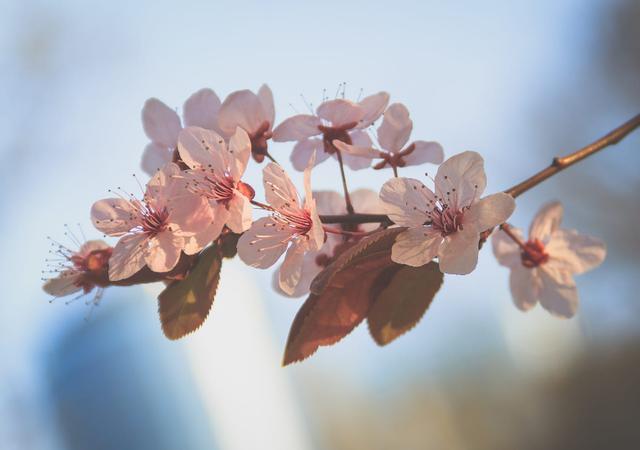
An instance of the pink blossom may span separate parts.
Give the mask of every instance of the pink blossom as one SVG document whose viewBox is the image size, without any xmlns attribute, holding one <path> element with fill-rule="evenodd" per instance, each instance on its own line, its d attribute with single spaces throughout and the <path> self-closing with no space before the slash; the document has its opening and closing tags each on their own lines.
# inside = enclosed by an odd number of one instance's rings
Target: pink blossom
<svg viewBox="0 0 640 450">
<path fill-rule="evenodd" d="M 325 160 L 330 156 L 337 158 L 338 149 L 332 144 L 336 140 L 362 147 L 368 147 L 372 145 L 371 140 L 364 129 L 368 127 L 381 116 L 389 101 L 389 94 L 385 92 L 380 92 L 365 98 L 359 102 L 342 99 L 328 100 L 319 105 L 315 115 L 301 114 L 290 117 L 281 123 L 273 132 L 273 138 L 275 142 L 297 141 L 291 156 L 291 160 L 296 170 L 304 170 L 311 155 L 316 152 L 316 165 Z M 342 156 L 344 163 L 354 170 L 363 169 L 370 166 L 370 159 L 357 157 L 347 153 Z"/>
<path fill-rule="evenodd" d="M 109 278 L 114 281 L 128 278 L 136 273 L 146 265 L 154 272 L 167 272 L 174 268 L 180 258 L 181 250 L 192 254 L 202 249 L 194 245 L 187 247 L 190 234 L 185 232 L 183 228 L 194 229 L 199 228 L 195 221 L 203 226 L 211 218 L 205 214 L 198 215 L 193 213 L 202 210 L 206 205 L 203 199 L 186 191 L 183 182 L 180 178 L 180 170 L 176 164 L 168 163 L 148 182 L 144 198 L 140 201 L 134 197 L 109 198 L 95 202 L 91 211 L 92 220 L 97 229 L 110 236 L 116 236 L 120 238 L 109 261 Z"/>
<path fill-rule="evenodd" d="M 272 129 L 275 118 L 275 111 L 272 92 L 268 86 L 264 83 L 256 94 L 248 90 L 242 90 L 231 93 L 225 100 L 220 108 L 218 119 L 221 134 L 227 138 L 235 133 L 237 127 L 244 129 L 247 133 L 251 142 L 252 155 L 257 162 L 262 162 L 267 154 L 268 142 L 272 135 Z"/>
<path fill-rule="evenodd" d="M 152 175 L 167 163 L 172 161 L 173 153 L 176 148 L 179 133 L 183 126 L 196 126 L 219 132 L 217 119 L 220 106 L 220 100 L 213 90 L 205 88 L 196 92 L 187 99 L 183 106 L 183 119 L 182 124 L 178 113 L 156 98 L 151 98 L 146 101 L 142 111 L 142 120 L 145 133 L 151 141 L 145 148 L 142 159 L 141 166 L 146 173 Z"/>
<path fill-rule="evenodd" d="M 437 256 L 441 272 L 466 275 L 475 269 L 477 262 L 480 233 L 504 222 L 511 214 L 516 206 L 512 197 L 501 192 L 479 199 L 486 186 L 483 158 L 477 153 L 468 151 L 452 156 L 439 167 L 434 181 L 435 193 L 418 180 L 407 178 L 393 178 L 383 185 L 380 195 L 385 211 L 393 222 L 408 229 L 398 235 L 392 249 L 392 260 L 398 263 L 419 267 L 427 263 Z"/>
<path fill-rule="evenodd" d="M 420 140 L 414 141 L 407 145 L 413 126 L 407 109 L 402 103 L 394 103 L 384 112 L 382 124 L 377 128 L 377 137 L 380 149 L 376 149 L 372 146 L 361 146 L 349 144 L 339 140 L 333 141 L 334 146 L 345 154 L 356 156 L 370 160 L 379 158 L 383 159 L 373 167 L 380 170 L 386 166 L 393 167 L 402 167 L 427 163 L 438 164 L 442 163 L 444 155 L 441 145 L 436 142 L 429 142 Z"/>
<path fill-rule="evenodd" d="M 264 269 L 273 265 L 286 250 L 285 259 L 278 272 L 280 288 L 289 295 L 293 294 L 302 277 L 304 257 L 307 252 L 320 250 L 324 242 L 324 233 L 311 190 L 310 178 L 313 156 L 304 174 L 305 199 L 303 204 L 293 184 L 283 169 L 275 163 L 268 164 L 263 170 L 265 194 L 272 212 L 270 216 L 259 219 L 240 237 L 237 247 L 240 258 L 250 266 Z"/>
<path fill-rule="evenodd" d="M 241 128 L 237 128 L 228 145 L 219 134 L 199 127 L 187 127 L 181 131 L 178 144 L 180 159 L 191 169 L 185 172 L 187 190 L 205 199 L 205 212 L 201 209 L 198 214 L 210 215 L 211 219 L 205 225 L 193 230 L 194 234 L 189 244 L 201 248 L 218 237 L 226 224 L 234 233 L 242 233 L 250 227 L 252 222 L 252 207 L 250 201 L 253 196 L 253 189 L 241 181 L 251 153 L 251 145 L 247 133 Z"/>
<path fill-rule="evenodd" d="M 312 250 L 305 253 L 302 264 L 301 278 L 292 294 L 288 294 L 280 288 L 278 272 L 274 273 L 273 282 L 274 289 L 281 294 L 293 297 L 299 297 L 308 293 L 311 283 L 315 276 L 325 268 L 344 245 L 352 241 L 346 236 L 342 236 L 337 234 L 327 233 L 325 243 L 316 251 Z M 316 201 L 318 213 L 325 215 L 343 215 L 347 213 L 344 197 L 339 193 L 332 191 L 314 191 L 313 196 Z M 379 198 L 376 192 L 366 189 L 360 189 L 350 193 L 350 198 L 356 213 L 379 213 L 381 209 Z M 371 231 L 378 227 L 377 223 L 358 225 L 356 229 L 350 227 L 349 231 Z"/>
<path fill-rule="evenodd" d="M 58 274 L 54 277 L 46 280 L 43 286 L 44 291 L 57 298 L 80 292 L 80 297 L 89 293 L 97 287 L 96 293 L 92 300 L 87 303 L 98 304 L 101 298 L 104 286 L 99 285 L 100 276 L 101 272 L 105 271 L 113 249 L 102 240 L 90 240 L 81 244 L 78 250 L 73 250 L 68 247 L 56 242 L 51 243 L 56 248 L 50 252 L 57 257 L 48 261 L 51 266 L 50 272 Z"/>
<path fill-rule="evenodd" d="M 493 251 L 500 264 L 510 268 L 510 286 L 515 306 L 524 311 L 529 310 L 539 301 L 544 308 L 554 315 L 567 318 L 571 317 L 576 313 L 578 306 L 578 294 L 573 275 L 588 271 L 598 266 L 604 261 L 606 254 L 605 244 L 600 239 L 580 234 L 576 230 L 559 229 L 562 218 L 563 208 L 559 202 L 553 202 L 542 207 L 535 217 L 529 229 L 529 239 L 524 243 L 521 230 L 514 228 L 509 229 L 523 243 L 522 247 L 503 231 L 497 231 L 492 238 Z"/>
</svg>

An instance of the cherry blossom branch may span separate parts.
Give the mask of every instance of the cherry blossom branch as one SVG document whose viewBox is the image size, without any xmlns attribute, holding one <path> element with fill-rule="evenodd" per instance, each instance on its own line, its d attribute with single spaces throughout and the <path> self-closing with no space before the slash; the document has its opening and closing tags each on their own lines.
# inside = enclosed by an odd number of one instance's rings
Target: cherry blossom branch
<svg viewBox="0 0 640 450">
<path fill-rule="evenodd" d="M 350 215 L 354 214 L 354 209 L 350 198 L 346 180 L 346 178 L 342 156 L 340 151 L 336 149 L 337 159 L 338 159 L 341 176 L 343 187 L 345 201 L 348 214 Z"/>
<path fill-rule="evenodd" d="M 625 123 L 594 142 L 572 153 L 562 157 L 555 157 L 550 166 L 540 171 L 524 181 L 515 185 L 504 192 L 515 198 L 539 184 L 550 177 L 595 153 L 609 146 L 617 144 L 619 142 L 630 133 L 640 126 L 640 113 Z"/>
<path fill-rule="evenodd" d="M 527 249 L 525 243 L 512 231 L 511 226 L 511 225 L 507 223 L 504 223 L 498 227 L 507 234 L 523 251 L 527 251 Z"/>
<path fill-rule="evenodd" d="M 391 222 L 387 215 L 381 214 L 372 214 L 356 213 L 344 215 L 320 215 L 321 221 L 326 224 L 354 224 L 377 223 L 391 223 Z"/>
</svg>

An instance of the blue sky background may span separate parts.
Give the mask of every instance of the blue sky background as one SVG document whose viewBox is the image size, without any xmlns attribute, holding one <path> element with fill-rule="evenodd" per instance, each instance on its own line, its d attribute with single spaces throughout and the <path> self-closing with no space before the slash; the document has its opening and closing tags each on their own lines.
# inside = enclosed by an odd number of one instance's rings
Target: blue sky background
<svg viewBox="0 0 640 450">
<path fill-rule="evenodd" d="M 408 107 L 414 121 L 414 138 L 440 141 L 448 156 L 464 150 L 478 150 L 485 158 L 489 192 L 504 189 L 548 164 L 553 154 L 571 151 L 595 139 L 638 112 L 637 84 L 637 77 L 613 76 L 628 69 L 599 59 L 607 50 L 616 2 L 566 0 L 533 2 L 182 2 L 89 2 L 0 1 L 0 160 L 2 265 L 3 299 L 0 303 L 0 378 L 0 423 L 14 418 L 14 396 L 27 412 L 37 410 L 35 426 L 50 430 L 32 443 L 34 448 L 67 448 L 54 416 L 44 362 L 76 328 L 108 323 L 108 316 L 126 317 L 143 328 L 157 355 L 187 352 L 197 374 L 227 366 L 230 376 L 247 368 L 229 348 L 237 337 L 245 340 L 248 360 L 269 353 L 273 358 L 252 369 L 266 372 L 285 400 L 283 417 L 300 416 L 298 445 L 316 446 L 319 439 L 308 391 L 324 380 L 326 398 L 354 388 L 372 397 L 406 383 L 432 380 L 449 373 L 457 374 L 486 359 L 505 361 L 514 378 L 556 370 L 595 341 L 604 343 L 633 333 L 635 275 L 638 267 L 630 259 L 637 242 L 626 241 L 637 218 L 638 134 L 520 198 L 512 223 L 525 227 L 543 201 L 559 198 L 565 202 L 565 224 L 609 241 L 610 254 L 603 267 L 578 279 L 582 311 L 572 321 L 559 321 L 538 310 L 524 315 L 511 306 L 507 271 L 497 265 L 488 248 L 482 253 L 477 271 L 466 277 L 449 276 L 420 326 L 385 349 L 376 348 L 363 326 L 332 349 L 322 349 L 307 362 L 285 370 L 278 367 L 289 326 L 301 302 L 276 296 L 269 288 L 271 273 L 249 269 L 236 260 L 226 265 L 220 294 L 203 332 L 216 334 L 220 328 L 232 333 L 227 347 L 207 346 L 195 337 L 176 344 L 164 340 L 157 322 L 153 288 L 111 289 L 87 326 L 81 321 L 86 312 L 80 305 L 49 304 L 39 281 L 48 248 L 45 236 L 63 237 L 63 224 L 81 222 L 87 235 L 98 237 L 87 217 L 91 204 L 116 186 L 135 189 L 132 173 L 141 174 L 139 159 L 147 140 L 141 128 L 140 111 L 146 98 L 157 97 L 175 108 L 200 87 L 211 87 L 222 97 L 234 90 L 269 84 L 275 96 L 277 122 L 304 108 L 300 93 L 317 106 L 325 88 L 331 93 L 344 81 L 348 98 L 384 90 Z M 315 189 L 339 188 L 338 167 L 328 160 L 312 174 Z M 349 187 L 379 189 L 390 172 L 350 172 Z M 0 444 L 22 442 L 10 426 L 0 427 Z M 287 167 L 291 145 L 275 144 L 272 153 Z M 199 393 L 215 380 L 196 376 Z M 203 369 L 193 349 L 215 362 Z M 253 164 L 246 178 L 259 180 L 261 167 Z M 403 169 L 402 175 L 421 177 L 424 168 Z M 97 344 L 113 339 L 107 331 L 93 338 Z M 248 284 L 251 295 L 240 296 L 235 287 Z M 232 311 L 220 305 L 234 302 L 247 307 Z M 230 377 L 230 392 L 246 389 Z M 114 321 L 113 334 L 126 326 Z M 233 438 L 228 438 L 222 448 L 233 448 Z M 258 340 L 268 341 L 265 347 L 251 345 Z"/>
</svg>

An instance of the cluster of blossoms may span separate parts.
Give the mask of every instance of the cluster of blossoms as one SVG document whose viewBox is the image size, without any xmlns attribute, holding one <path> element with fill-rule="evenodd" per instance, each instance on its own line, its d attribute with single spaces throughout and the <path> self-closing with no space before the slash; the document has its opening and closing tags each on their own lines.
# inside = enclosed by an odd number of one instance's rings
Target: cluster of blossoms
<svg viewBox="0 0 640 450">
<path fill-rule="evenodd" d="M 146 270 L 160 275 L 155 279 L 180 280 L 190 268 L 180 271 L 179 264 L 229 235 L 237 236 L 237 255 L 249 266 L 266 269 L 285 256 L 274 276 L 274 288 L 284 295 L 296 297 L 308 294 L 312 280 L 348 247 L 386 227 L 402 227 L 391 250 L 391 260 L 398 264 L 419 267 L 436 260 L 442 273 L 465 275 L 476 269 L 479 250 L 486 238 L 493 233 L 493 250 L 499 262 L 511 269 L 511 289 L 516 306 L 526 311 L 538 301 L 553 314 L 570 318 L 577 309 L 577 294 L 572 275 L 592 269 L 603 261 L 606 252 L 602 242 L 559 227 L 562 209 L 557 203 L 544 207 L 533 222 L 528 241 L 506 223 L 515 208 L 514 198 L 505 192 L 482 196 L 486 186 L 484 162 L 480 154 L 468 150 L 445 159 L 442 147 L 436 142 L 410 139 L 414 126 L 408 110 L 402 103 L 390 103 L 389 93 L 379 92 L 355 102 L 341 97 L 322 102 L 312 114 L 297 114 L 276 125 L 272 91 L 265 84 L 255 93 L 249 90 L 234 91 L 223 101 L 210 89 L 199 90 L 185 101 L 181 116 L 158 99 L 147 100 L 142 111 L 143 128 L 150 141 L 143 152 L 142 167 L 151 177 L 141 198 L 122 192 L 94 203 L 90 213 L 94 226 L 106 235 L 119 239 L 113 248 L 101 241 L 88 241 L 76 251 L 61 247 L 57 250 L 64 259 L 56 277 L 45 282 L 44 290 L 57 297 L 80 291 L 84 293 L 113 284 L 125 284 Z M 367 189 L 348 192 L 344 167 L 354 170 L 392 168 L 392 172 L 378 194 Z M 345 196 L 332 191 L 312 191 L 312 167 L 332 157 L 337 160 Z M 303 197 L 269 150 L 269 142 L 295 142 L 289 159 L 294 169 L 304 172 Z M 431 188 L 416 179 L 397 176 L 402 167 L 424 164 L 439 165 Z M 257 200 L 255 188 L 243 178 L 251 157 L 257 163 L 268 161 L 263 170 L 264 203 Z M 255 217 L 256 211 L 263 211 L 263 217 Z"/>
</svg>

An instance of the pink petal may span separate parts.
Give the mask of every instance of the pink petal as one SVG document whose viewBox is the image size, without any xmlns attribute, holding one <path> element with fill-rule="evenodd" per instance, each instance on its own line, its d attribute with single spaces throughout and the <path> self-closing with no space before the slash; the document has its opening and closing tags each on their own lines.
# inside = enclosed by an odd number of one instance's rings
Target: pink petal
<svg viewBox="0 0 640 450">
<path fill-rule="evenodd" d="M 273 132 L 273 140 L 277 142 L 300 141 L 310 137 L 315 136 L 321 133 L 318 127 L 321 123 L 321 120 L 316 116 L 303 114 L 299 114 L 288 118 L 275 128 Z"/>
<path fill-rule="evenodd" d="M 544 243 L 548 242 L 551 235 L 554 231 L 558 229 L 561 223 L 563 214 L 563 208 L 560 202 L 555 201 L 545 204 L 539 211 L 534 218 L 529 229 L 529 237 L 532 239 L 538 239 Z"/>
<path fill-rule="evenodd" d="M 512 268 L 522 267 L 521 254 L 521 250 L 517 243 L 512 240 L 503 230 L 496 230 L 493 234 L 491 239 L 493 252 L 499 264 Z M 516 236 L 522 240 L 523 238 L 521 230 L 516 228 L 511 228 L 511 230 Z"/>
<path fill-rule="evenodd" d="M 329 154 L 324 151 L 323 141 L 320 139 L 312 138 L 310 139 L 306 139 L 299 142 L 294 146 L 290 159 L 294 168 L 299 171 L 304 171 L 314 151 L 316 152 L 316 158 L 315 163 L 316 165 L 325 160 L 329 157 Z"/>
<path fill-rule="evenodd" d="M 550 258 L 547 264 L 559 270 L 567 271 L 575 274 L 579 274 L 593 269 L 601 264 L 604 260 L 606 256 L 606 246 L 604 242 L 594 237 L 580 234 L 574 230 L 557 229 L 553 232 L 545 250 L 549 254 Z"/>
<path fill-rule="evenodd" d="M 81 275 L 81 273 L 75 270 L 66 270 L 61 272 L 58 277 L 47 280 L 43 286 L 43 290 L 50 295 L 57 297 L 63 297 L 79 291 L 83 288 L 77 284 Z"/>
<path fill-rule="evenodd" d="M 348 153 L 345 153 L 341 155 L 342 157 L 343 163 L 352 170 L 361 170 L 370 167 L 371 163 L 371 159 L 367 158 L 364 158 L 360 156 L 355 156 Z M 332 155 L 336 160 L 337 158 L 336 154 Z"/>
<path fill-rule="evenodd" d="M 517 308 L 523 311 L 527 311 L 534 307 L 538 300 L 542 284 L 538 269 L 531 269 L 524 267 L 521 264 L 512 268 L 510 275 L 510 288 L 512 295 L 513 301 Z"/>
<path fill-rule="evenodd" d="M 383 120 L 381 125 L 377 130 L 378 141 L 383 149 L 391 152 L 396 153 L 403 149 L 408 140 L 412 130 L 413 124 L 409 116 L 409 112 L 403 104 L 399 103 L 393 103 L 384 113 Z"/>
<path fill-rule="evenodd" d="M 156 171 L 172 160 L 173 151 L 152 142 L 147 145 L 144 150 L 141 162 L 141 167 L 144 172 L 153 177 Z"/>
<path fill-rule="evenodd" d="M 270 125 L 270 129 L 273 128 L 275 121 L 275 109 L 274 104 L 273 95 L 271 90 L 267 84 L 263 84 L 259 89 L 257 95 L 260 100 L 266 119 Z"/>
<path fill-rule="evenodd" d="M 556 270 L 547 264 L 543 264 L 539 269 L 542 283 L 539 300 L 542 306 L 555 316 L 566 318 L 570 318 L 574 316 L 578 308 L 579 303 L 577 289 L 574 281 L 570 273 Z"/>
<path fill-rule="evenodd" d="M 272 206 L 276 208 L 280 208 L 286 205 L 294 207 L 300 207 L 299 200 L 296 188 L 282 167 L 274 163 L 269 163 L 263 170 L 263 181 L 267 202 Z"/>
<path fill-rule="evenodd" d="M 391 220 L 395 223 L 402 226 L 416 227 L 421 226 L 429 219 L 428 212 L 432 210 L 435 199 L 434 193 L 422 183 L 416 179 L 404 178 L 392 178 L 385 183 L 380 192 L 380 198 L 382 205 L 382 212 L 388 215 Z"/>
<path fill-rule="evenodd" d="M 291 233 L 288 228 L 279 224 L 272 217 L 265 217 L 254 222 L 249 230 L 242 234 L 237 244 L 238 255 L 243 262 L 250 266 L 264 269 L 272 266 L 287 249 L 288 241 L 291 237 Z"/>
<path fill-rule="evenodd" d="M 224 151 L 227 155 L 226 159 L 229 161 L 229 167 L 232 178 L 236 181 L 240 180 L 246 169 L 251 153 L 251 142 L 246 132 L 241 128 L 237 128 L 235 134 L 231 137 L 228 148 Z"/>
<path fill-rule="evenodd" d="M 214 91 L 205 87 L 191 95 L 185 102 L 183 108 L 184 127 L 193 126 L 218 131 L 218 125 L 217 118 L 219 110 L 221 106 L 221 101 Z"/>
<path fill-rule="evenodd" d="M 221 130 L 225 135 L 230 136 L 233 134 L 238 126 L 242 128 L 249 133 L 255 132 L 263 122 L 270 119 L 264 110 L 260 98 L 255 94 L 248 90 L 235 91 L 227 97 L 221 106 L 218 116 L 218 123 Z"/>
<path fill-rule="evenodd" d="M 142 233 L 132 234 L 123 236 L 118 242 L 114 248 L 111 258 L 109 260 L 109 280 L 116 281 L 126 279 L 132 276 L 145 266 L 145 254 L 148 243 L 146 234 Z"/>
<path fill-rule="evenodd" d="M 359 123 L 358 128 L 365 128 L 369 126 L 379 118 L 383 113 L 389 102 L 389 94 L 385 92 L 379 92 L 379 93 L 366 97 L 358 103 L 365 112 Z"/>
<path fill-rule="evenodd" d="M 226 147 L 224 140 L 220 135 L 213 131 L 198 127 L 187 127 L 180 132 L 178 143 L 178 151 L 183 162 L 192 169 L 217 170 L 215 171 L 223 172 L 227 170 Z"/>
<path fill-rule="evenodd" d="M 289 247 L 284 260 L 279 269 L 279 285 L 283 292 L 288 295 L 292 295 L 295 291 L 296 287 L 301 280 L 302 274 L 302 269 L 304 253 L 304 246 L 295 243 Z"/>
<path fill-rule="evenodd" d="M 178 177 L 181 177 L 181 172 L 177 164 L 173 163 L 168 163 L 158 171 L 155 174 L 147 184 L 145 196 L 148 204 L 156 210 L 160 210 L 168 206 L 180 193 L 185 191 L 184 185 Z"/>
<path fill-rule="evenodd" d="M 380 152 L 372 147 L 364 147 L 351 145 L 347 144 L 337 139 L 333 141 L 333 145 L 340 151 L 343 153 L 343 156 L 347 155 L 360 157 L 369 159 L 369 160 L 381 157 Z"/>
<path fill-rule="evenodd" d="M 300 297 L 309 293 L 311 283 L 315 277 L 323 268 L 316 264 L 316 257 L 318 256 L 318 252 L 312 252 L 314 251 L 305 253 L 302 263 L 302 268 L 299 282 L 295 287 L 293 293 L 289 294 L 285 293 L 280 287 L 279 276 L 280 278 L 280 269 L 274 271 L 272 279 L 272 286 L 275 291 L 283 295 L 291 297 Z"/>
<path fill-rule="evenodd" d="M 137 211 L 129 201 L 119 198 L 109 198 L 95 202 L 92 207 L 91 212 L 91 218 L 92 222 L 96 228 L 107 235 L 118 236 L 128 232 L 139 224 L 139 215 Z"/>
<path fill-rule="evenodd" d="M 421 226 L 415 228 L 411 228 L 403 232 L 397 236 L 392 248 L 392 253 L 391 257 L 394 262 L 415 267 L 419 267 L 426 264 L 437 256 L 440 245 L 442 241 L 442 236 L 438 233 L 434 232 L 427 227 Z"/>
<path fill-rule="evenodd" d="M 453 156 L 439 166 L 435 179 L 436 195 L 448 201 L 457 209 L 470 206 L 474 201 L 480 197 L 486 186 L 486 178 L 484 170 L 484 162 L 482 158 L 477 152 L 467 151 Z"/>
<path fill-rule="evenodd" d="M 483 198 L 477 202 L 471 205 L 470 209 L 464 214 L 463 222 L 465 227 L 469 226 L 480 232 L 490 229 L 505 222 L 511 215 L 515 208 L 515 200 L 510 195 L 500 192 Z"/>
<path fill-rule="evenodd" d="M 167 272 L 174 268 L 179 260 L 181 251 L 184 246 L 184 238 L 181 237 L 170 231 L 164 231 L 149 239 L 149 246 L 146 253 L 145 258 L 146 263 L 151 270 L 155 272 Z"/>
<path fill-rule="evenodd" d="M 77 253 L 81 256 L 88 256 L 92 252 L 98 250 L 103 250 L 111 247 L 107 243 L 101 240 L 90 240 L 83 243 L 79 249 Z"/>
<path fill-rule="evenodd" d="M 198 226 L 193 226 L 193 232 L 185 234 L 185 239 L 184 252 L 189 255 L 193 255 L 201 250 L 219 237 L 225 224 L 228 219 L 229 213 L 224 205 L 216 205 L 212 212 L 208 216 L 208 220 L 202 223 Z M 204 217 L 204 214 L 199 217 Z"/>
<path fill-rule="evenodd" d="M 311 186 L 311 172 L 315 162 L 315 152 L 309 161 L 308 167 L 304 170 L 304 175 L 305 202 L 304 206 L 311 216 L 312 224 L 311 230 L 307 233 L 311 240 L 310 243 L 310 249 L 315 250 L 319 249 L 323 245 L 325 236 L 323 226 L 318 214 Z"/>
<path fill-rule="evenodd" d="M 142 119 L 144 131 L 151 141 L 162 147 L 172 149 L 176 147 L 178 135 L 181 128 L 180 119 L 176 112 L 159 100 L 152 97 L 145 102 L 142 112 Z"/>
<path fill-rule="evenodd" d="M 358 124 L 364 116 L 366 112 L 361 106 L 348 100 L 342 99 L 336 99 L 323 102 L 317 109 L 316 112 L 319 117 L 329 122 L 334 127 L 338 127 L 349 124 Z"/>
<path fill-rule="evenodd" d="M 445 273 L 464 275 L 472 272 L 475 268 L 477 264 L 478 256 L 479 233 L 474 230 L 470 230 L 465 228 L 465 229 L 454 233 L 446 237 L 439 250 L 438 254 L 440 270 Z"/>
<path fill-rule="evenodd" d="M 229 202 L 228 209 L 229 214 L 225 224 L 235 233 L 241 233 L 249 229 L 252 224 L 252 207 L 248 198 L 243 195 L 238 191 L 236 191 L 233 199 Z"/>
<path fill-rule="evenodd" d="M 442 146 L 436 142 L 428 142 L 419 140 L 412 143 L 415 147 L 411 153 L 403 157 L 403 159 L 408 167 L 427 163 L 436 164 L 441 164 L 444 159 L 444 152 Z"/>
</svg>

